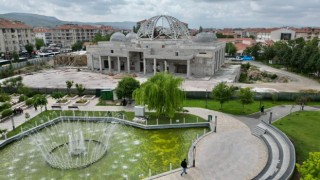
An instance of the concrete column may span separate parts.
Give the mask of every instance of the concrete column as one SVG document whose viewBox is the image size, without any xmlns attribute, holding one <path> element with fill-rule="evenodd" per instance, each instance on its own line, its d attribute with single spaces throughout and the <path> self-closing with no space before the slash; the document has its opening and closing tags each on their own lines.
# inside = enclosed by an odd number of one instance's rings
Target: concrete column
<svg viewBox="0 0 320 180">
<path fill-rule="evenodd" d="M 120 59 L 118 55 L 117 58 L 117 64 L 118 68 L 118 72 L 119 74 L 121 70 L 120 63 Z"/>
<path fill-rule="evenodd" d="M 100 72 L 102 72 L 102 60 L 100 55 L 99 57 L 99 62 Z"/>
<path fill-rule="evenodd" d="M 211 73 L 213 77 L 215 73 L 215 62 L 216 64 L 215 59 L 216 61 L 215 55 L 215 51 L 213 51 L 212 64 L 212 73 Z"/>
<path fill-rule="evenodd" d="M 109 72 L 110 74 L 112 70 L 111 67 L 112 69 L 111 64 L 111 58 L 112 57 L 108 56 L 108 62 Z"/>
<path fill-rule="evenodd" d="M 190 60 L 191 59 L 187 60 L 187 78 L 190 78 Z"/>
<path fill-rule="evenodd" d="M 143 58 L 143 70 L 144 76 L 146 73 L 146 60 L 147 59 Z"/>
<path fill-rule="evenodd" d="M 156 62 L 156 58 L 154 58 L 154 67 L 153 65 L 154 69 L 153 67 L 154 70 L 154 74 L 156 74 L 157 70 Z"/>
<path fill-rule="evenodd" d="M 167 61 L 165 59 L 164 64 L 165 72 L 167 72 Z"/>
<path fill-rule="evenodd" d="M 127 64 L 128 68 L 127 66 L 128 70 L 128 74 L 130 74 L 130 61 L 129 56 L 128 54 L 127 60 Z"/>
<path fill-rule="evenodd" d="M 93 72 L 94 68 L 94 58 L 92 54 L 91 56 L 91 64 L 92 64 L 91 69 Z"/>
</svg>

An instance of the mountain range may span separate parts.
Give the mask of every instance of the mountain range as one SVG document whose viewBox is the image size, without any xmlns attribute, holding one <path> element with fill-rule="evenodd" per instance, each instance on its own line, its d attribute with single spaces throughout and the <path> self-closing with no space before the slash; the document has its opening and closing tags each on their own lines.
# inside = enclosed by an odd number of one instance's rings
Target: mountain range
<svg viewBox="0 0 320 180">
<path fill-rule="evenodd" d="M 102 25 L 111 26 L 115 28 L 124 29 L 132 29 L 132 27 L 137 24 L 134 22 L 127 21 L 121 22 L 84 22 L 70 21 L 66 21 L 60 20 L 55 17 L 29 13 L 7 13 L 5 14 L 0 14 L 0 18 L 4 18 L 8 19 L 21 21 L 28 25 L 35 27 L 46 27 L 51 28 L 64 24 L 75 24 L 84 25 L 82 24 L 91 25 Z"/>
</svg>

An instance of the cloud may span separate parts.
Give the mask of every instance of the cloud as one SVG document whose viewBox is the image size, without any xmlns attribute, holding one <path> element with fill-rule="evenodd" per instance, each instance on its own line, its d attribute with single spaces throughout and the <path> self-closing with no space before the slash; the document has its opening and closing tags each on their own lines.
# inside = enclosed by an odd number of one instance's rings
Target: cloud
<svg viewBox="0 0 320 180">
<path fill-rule="evenodd" d="M 320 8 L 320 0 L 308 0 L 308 1 L 294 0 L 203 0 L 107 0 L 24 0 L 23 3 L 19 0 L 0 0 L 0 13 L 19 12 L 35 13 L 45 15 L 54 16 L 62 20 L 71 21 L 138 21 L 143 19 L 147 19 L 156 15 L 165 14 L 173 16 L 185 22 L 189 23 L 189 27 L 194 27 L 198 28 L 201 24 L 204 27 L 236 27 L 279 26 L 291 25 L 310 26 L 320 26 L 320 22 L 318 19 L 320 16 L 319 6 Z"/>
</svg>

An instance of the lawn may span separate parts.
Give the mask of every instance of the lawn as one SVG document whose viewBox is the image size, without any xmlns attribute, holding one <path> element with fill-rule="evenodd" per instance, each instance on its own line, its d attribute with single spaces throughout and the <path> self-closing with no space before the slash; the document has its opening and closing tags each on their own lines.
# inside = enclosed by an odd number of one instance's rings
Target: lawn
<svg viewBox="0 0 320 180">
<path fill-rule="evenodd" d="M 232 100 L 223 104 L 223 108 L 221 110 L 219 101 L 211 100 L 212 99 L 208 100 L 207 109 L 209 109 L 226 113 L 237 115 L 246 115 L 261 111 L 260 110 L 260 101 L 255 101 L 251 104 L 247 105 L 245 105 L 244 110 L 242 104 L 237 100 Z M 206 100 L 204 99 L 186 99 L 184 103 L 184 107 L 197 107 L 206 108 Z M 266 109 L 270 108 L 274 106 L 283 105 L 289 105 L 294 103 L 295 102 L 287 101 L 278 101 L 274 102 L 270 101 L 262 101 L 263 104 L 265 108 Z"/>
<path fill-rule="evenodd" d="M 319 140 L 320 134 L 320 111 L 302 111 L 296 112 L 289 115 L 272 124 L 281 130 L 286 133 L 293 143 L 295 147 L 297 156 L 297 162 L 301 164 L 304 161 L 308 158 L 308 152 L 320 151 L 320 138 Z"/>
<path fill-rule="evenodd" d="M 43 112 L 37 116 L 31 119 L 17 127 L 16 128 L 16 129 L 12 131 L 7 134 L 7 138 L 15 135 L 21 132 L 21 130 L 25 131 L 34 127 L 37 125 L 41 124 L 57 117 L 61 115 L 64 116 L 73 116 L 73 111 L 69 110 L 65 111 L 52 110 L 48 110 Z M 121 117 L 122 119 L 122 113 L 125 115 L 124 119 L 131 121 L 134 117 L 134 112 L 114 112 L 100 111 L 74 111 L 75 115 L 78 116 L 86 116 L 91 117 L 95 116 L 96 117 L 105 116 Z M 185 123 L 201 122 L 205 122 L 206 120 L 197 116 L 189 114 L 183 113 L 176 113 L 174 117 L 172 118 L 171 122 L 174 123 L 183 123 L 185 118 Z M 148 112 L 145 114 L 149 116 L 148 124 L 151 125 L 156 125 L 157 123 L 157 118 L 158 118 L 154 112 Z M 160 116 L 158 122 L 158 124 L 166 124 L 170 124 L 170 117 Z M 179 120 L 179 122 L 176 121 Z"/>
</svg>

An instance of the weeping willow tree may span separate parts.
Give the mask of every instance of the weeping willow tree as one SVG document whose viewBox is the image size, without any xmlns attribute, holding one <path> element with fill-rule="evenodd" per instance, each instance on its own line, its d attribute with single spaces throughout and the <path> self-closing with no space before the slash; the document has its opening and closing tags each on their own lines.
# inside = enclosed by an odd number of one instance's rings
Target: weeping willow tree
<svg viewBox="0 0 320 180">
<path fill-rule="evenodd" d="M 133 93 L 133 97 L 135 98 L 136 104 L 141 105 L 148 105 L 148 109 L 156 111 L 157 116 L 165 114 L 173 119 L 175 111 L 182 108 L 184 99 L 185 99 L 185 95 L 183 91 L 179 88 L 183 82 L 182 78 L 172 76 L 171 74 L 163 73 L 158 73 L 150 78 L 137 89 Z"/>
</svg>

